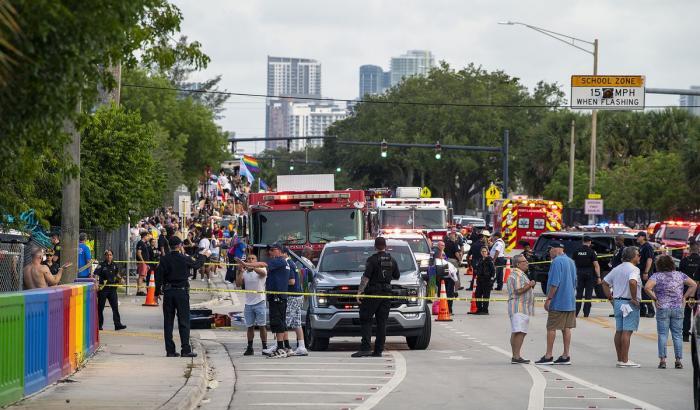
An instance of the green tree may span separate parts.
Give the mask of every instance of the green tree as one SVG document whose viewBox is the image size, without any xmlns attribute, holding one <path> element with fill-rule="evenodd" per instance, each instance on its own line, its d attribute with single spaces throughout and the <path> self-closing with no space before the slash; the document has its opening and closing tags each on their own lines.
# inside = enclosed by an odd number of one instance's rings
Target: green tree
<svg viewBox="0 0 700 410">
<path fill-rule="evenodd" d="M 545 187 L 543 191 L 543 197 L 548 199 L 561 201 L 566 206 L 580 208 L 584 206 L 584 201 L 587 197 L 589 188 L 589 169 L 588 164 L 581 161 L 575 161 L 574 174 L 574 193 L 572 205 L 568 203 L 569 163 L 568 162 L 560 162 L 555 171 L 550 181 Z"/>
<path fill-rule="evenodd" d="M 162 169 L 155 160 L 153 153 L 158 141 L 159 130 L 156 123 L 142 124 L 140 114 L 112 106 L 99 109 L 88 121 L 83 130 L 81 144 L 81 226 L 99 226 L 108 230 L 114 229 L 126 223 L 130 215 L 140 217 L 146 215 L 160 205 L 164 189 L 165 176 Z"/>
</svg>

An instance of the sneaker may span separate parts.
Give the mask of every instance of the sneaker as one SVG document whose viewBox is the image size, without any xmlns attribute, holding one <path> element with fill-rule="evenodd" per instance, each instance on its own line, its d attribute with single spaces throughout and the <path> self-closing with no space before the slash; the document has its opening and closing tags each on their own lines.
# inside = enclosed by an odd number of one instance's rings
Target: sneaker
<svg viewBox="0 0 700 410">
<path fill-rule="evenodd" d="M 676 370 L 677 369 L 683 369 L 683 365 L 682 362 L 678 361 L 676 361 L 674 366 Z"/>
<path fill-rule="evenodd" d="M 641 365 L 632 361 L 627 360 L 629 361 L 625 362 L 623 362 L 620 367 L 627 368 L 637 368 L 641 367 Z"/>
<path fill-rule="evenodd" d="M 511 360 L 511 364 L 529 364 L 531 360 L 525 359 L 521 357 L 522 358 L 512 358 Z"/>
<path fill-rule="evenodd" d="M 268 358 L 275 359 L 284 358 L 288 357 L 287 353 L 286 353 L 285 349 L 276 349 L 275 352 L 268 356 Z"/>
<path fill-rule="evenodd" d="M 555 365 L 571 365 L 571 358 L 569 357 L 563 358 L 565 357 L 561 356 L 552 363 Z"/>
<path fill-rule="evenodd" d="M 252 347 L 247 347 L 243 355 L 245 356 L 249 356 L 254 355 L 254 349 L 253 351 Z"/>
<path fill-rule="evenodd" d="M 190 352 L 186 353 L 181 353 L 181 357 L 190 358 L 192 358 L 197 357 L 197 353 L 193 352 Z"/>
<path fill-rule="evenodd" d="M 552 365 L 553 363 L 553 357 L 551 357 L 547 358 L 546 356 L 542 356 L 540 359 L 535 362 L 535 364 L 544 365 Z"/>
<path fill-rule="evenodd" d="M 371 357 L 383 357 L 383 356 L 382 352 L 376 352 L 376 351 L 372 353 Z"/>
<path fill-rule="evenodd" d="M 624 367 L 624 362 L 618 361 L 616 363 L 616 367 L 620 368 Z"/>
<path fill-rule="evenodd" d="M 269 356 L 275 353 L 277 349 L 277 346 L 272 346 L 270 347 L 262 350 L 262 354 L 266 356 Z"/>
<path fill-rule="evenodd" d="M 373 353 L 371 351 L 367 350 L 361 350 L 357 352 L 356 352 L 351 355 L 351 357 L 356 358 L 364 357 L 368 357 L 372 356 Z"/>
<path fill-rule="evenodd" d="M 117 331 L 122 330 L 127 328 L 127 326 L 125 325 L 119 324 L 121 325 L 115 325 L 115 330 Z M 100 329 L 101 331 L 101 328 Z"/>
<path fill-rule="evenodd" d="M 299 347 L 293 352 L 294 354 L 294 356 L 308 356 L 308 350 L 305 348 Z"/>
<path fill-rule="evenodd" d="M 290 348 L 285 348 L 284 350 L 288 358 L 289 357 L 295 356 L 294 351 Z"/>
<path fill-rule="evenodd" d="M 666 362 L 660 362 L 658 366 L 658 369 L 666 369 L 667 365 L 666 366 Z"/>
</svg>

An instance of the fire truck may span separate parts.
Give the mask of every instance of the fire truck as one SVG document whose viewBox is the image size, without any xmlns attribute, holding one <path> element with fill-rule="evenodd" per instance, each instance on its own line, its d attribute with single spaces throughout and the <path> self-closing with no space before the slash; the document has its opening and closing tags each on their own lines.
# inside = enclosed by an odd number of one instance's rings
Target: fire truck
<svg viewBox="0 0 700 410">
<path fill-rule="evenodd" d="M 692 222 L 680 220 L 668 220 L 659 223 L 657 228 L 650 240 L 654 241 L 667 248 L 671 249 L 670 253 L 674 257 L 680 259 L 688 254 L 687 246 L 689 239 L 700 233 L 700 224 L 696 222 Z"/>
<path fill-rule="evenodd" d="M 519 247 L 519 241 L 526 241 L 532 246 L 541 233 L 561 230 L 562 220 L 562 202 L 539 199 L 498 199 L 493 202 L 493 224 L 494 230 L 500 230 L 508 252 Z"/>
<path fill-rule="evenodd" d="M 364 190 L 345 190 L 343 191 L 293 191 L 262 193 L 250 193 L 249 201 L 250 241 L 255 248 L 277 242 L 282 242 L 291 250 L 300 254 L 304 247 L 309 246 L 314 250 L 314 260 L 317 258 L 325 244 L 332 241 L 364 239 L 366 235 L 366 220 L 367 210 Z"/>
<path fill-rule="evenodd" d="M 371 231 L 374 237 L 386 232 L 413 231 L 421 231 L 432 241 L 443 240 L 447 233 L 447 215 L 448 211 L 442 198 L 420 198 L 420 188 L 407 187 L 399 187 L 394 198 L 377 198 L 372 210 Z"/>
</svg>

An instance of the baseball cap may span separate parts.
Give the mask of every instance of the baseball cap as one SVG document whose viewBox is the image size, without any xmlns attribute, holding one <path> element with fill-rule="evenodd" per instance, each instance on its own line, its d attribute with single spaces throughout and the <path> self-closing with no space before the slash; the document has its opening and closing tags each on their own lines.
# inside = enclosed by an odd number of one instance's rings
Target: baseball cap
<svg viewBox="0 0 700 410">
<path fill-rule="evenodd" d="M 550 248 L 559 248 L 564 249 L 565 247 L 563 243 L 561 242 L 552 242 L 549 247 Z"/>
<path fill-rule="evenodd" d="M 491 236 L 490 232 L 487 230 L 482 230 L 481 233 L 482 236 Z"/>
<path fill-rule="evenodd" d="M 634 236 L 637 237 L 645 237 L 645 238 L 647 237 L 647 233 L 645 231 L 641 231 L 639 232 Z"/>
<path fill-rule="evenodd" d="M 592 240 L 593 239 L 589 236 L 583 236 L 582 241 L 583 242 L 591 242 Z"/>
</svg>

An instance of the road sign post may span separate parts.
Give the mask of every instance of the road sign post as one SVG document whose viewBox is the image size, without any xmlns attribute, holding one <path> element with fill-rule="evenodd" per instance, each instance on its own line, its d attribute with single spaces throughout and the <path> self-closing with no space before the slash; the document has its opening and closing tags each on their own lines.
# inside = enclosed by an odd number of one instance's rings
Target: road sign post
<svg viewBox="0 0 700 410">
<path fill-rule="evenodd" d="M 587 215 L 604 215 L 604 201 L 601 199 L 585 199 L 584 212 Z"/>
<path fill-rule="evenodd" d="M 502 194 L 501 190 L 499 190 L 497 186 L 492 183 L 486 190 L 485 195 L 486 202 L 486 206 L 491 206 L 494 201 L 502 198 Z"/>
<path fill-rule="evenodd" d="M 643 110 L 645 105 L 645 77 L 638 75 L 571 75 L 571 96 L 570 100 L 572 109 L 581 109 L 634 110 Z"/>
</svg>

